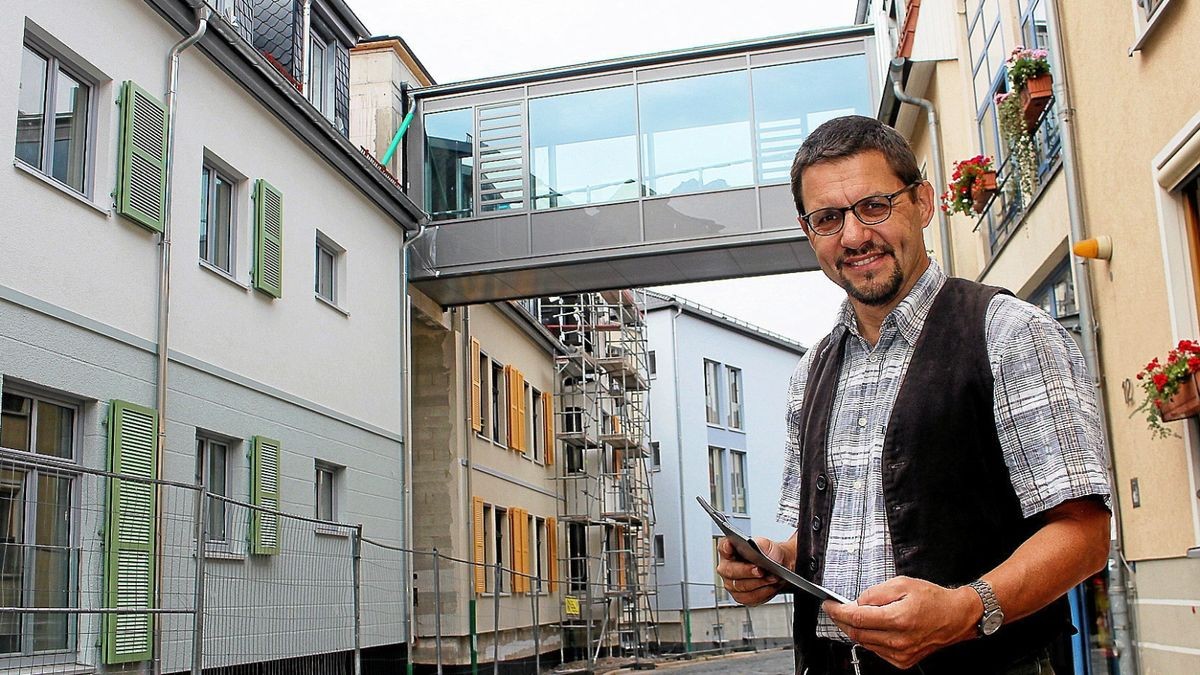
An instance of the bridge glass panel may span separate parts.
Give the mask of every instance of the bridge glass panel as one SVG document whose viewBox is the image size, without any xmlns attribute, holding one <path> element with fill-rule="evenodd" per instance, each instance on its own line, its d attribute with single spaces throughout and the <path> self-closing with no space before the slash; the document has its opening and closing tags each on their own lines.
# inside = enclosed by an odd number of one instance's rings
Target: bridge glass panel
<svg viewBox="0 0 1200 675">
<path fill-rule="evenodd" d="M 866 58 L 863 54 L 759 68 L 752 71 L 755 124 L 755 146 L 758 158 L 760 184 L 788 182 L 791 163 L 800 144 L 810 132 L 826 120 L 849 114 L 872 115 Z"/>
<path fill-rule="evenodd" d="M 425 207 L 433 220 L 440 220 L 471 217 L 474 185 L 474 164 L 473 155 L 474 117 L 472 108 L 428 114 L 424 116 L 425 142 Z"/>
<path fill-rule="evenodd" d="M 639 106 L 644 196 L 687 193 L 753 185 L 754 175 L 750 125 L 749 71 L 742 70 L 680 79 L 639 84 Z"/>
<path fill-rule="evenodd" d="M 529 123 L 534 209 L 546 209 L 638 198 L 638 189 L 636 100 L 633 85 L 529 99 Z"/>
</svg>

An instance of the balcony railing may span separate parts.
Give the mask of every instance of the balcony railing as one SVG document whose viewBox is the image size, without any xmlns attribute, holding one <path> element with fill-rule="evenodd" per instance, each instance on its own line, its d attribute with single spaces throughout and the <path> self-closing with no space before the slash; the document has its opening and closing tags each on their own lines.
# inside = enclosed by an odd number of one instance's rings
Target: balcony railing
<svg viewBox="0 0 1200 675">
<path fill-rule="evenodd" d="M 1023 220 L 1031 205 L 1049 181 L 1058 162 L 1061 151 L 1061 127 L 1057 114 L 1056 102 L 1052 100 L 1036 123 L 1032 133 L 1037 151 L 1036 181 L 1032 191 L 1027 191 L 1022 185 L 1014 154 L 1007 150 L 997 169 L 997 191 L 977 220 L 976 229 L 987 227 L 990 250 L 993 257 Z"/>
</svg>

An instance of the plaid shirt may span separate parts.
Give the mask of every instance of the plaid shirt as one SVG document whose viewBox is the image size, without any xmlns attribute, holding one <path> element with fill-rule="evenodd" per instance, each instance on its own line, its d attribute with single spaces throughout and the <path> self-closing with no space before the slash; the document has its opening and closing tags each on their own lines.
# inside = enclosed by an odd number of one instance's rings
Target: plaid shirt
<svg viewBox="0 0 1200 675">
<path fill-rule="evenodd" d="M 1008 295 L 997 295 L 989 304 L 986 317 L 987 350 L 994 380 L 994 409 L 997 431 L 1015 493 L 1027 518 L 1072 499 L 1094 495 L 1110 500 L 1106 461 L 1094 389 L 1077 345 L 1059 323 L 1037 307 Z M 933 261 L 906 298 L 885 319 L 874 349 L 860 336 L 850 302 L 843 303 L 840 321 L 831 334 L 834 341 L 851 332 L 840 372 L 827 445 L 827 462 L 835 493 L 824 564 L 823 584 L 847 597 L 856 598 L 861 592 L 896 575 L 883 495 L 881 461 L 887 423 L 929 311 L 947 276 Z M 790 383 L 787 419 L 788 431 L 778 520 L 795 527 L 798 516 L 802 464 L 799 449 L 799 418 L 814 350 L 810 350 L 797 366 Z M 819 637 L 847 640 L 823 610 L 819 613 L 816 631 Z"/>
</svg>

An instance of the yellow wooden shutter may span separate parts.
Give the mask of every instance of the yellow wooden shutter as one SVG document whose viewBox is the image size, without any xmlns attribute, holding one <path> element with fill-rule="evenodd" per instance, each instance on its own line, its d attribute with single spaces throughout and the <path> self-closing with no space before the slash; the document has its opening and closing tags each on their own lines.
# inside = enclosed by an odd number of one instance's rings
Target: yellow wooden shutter
<svg viewBox="0 0 1200 675">
<path fill-rule="evenodd" d="M 556 446 L 554 434 L 554 413 L 553 394 L 549 392 L 543 392 L 541 404 L 543 408 L 542 412 L 545 456 L 545 462 L 548 466 L 554 463 L 555 452 L 554 451 Z"/>
<path fill-rule="evenodd" d="M 516 385 L 516 389 L 518 404 L 518 426 L 517 435 L 519 442 L 517 449 L 523 453 L 528 453 L 528 444 L 527 440 L 528 432 L 527 407 L 525 391 L 525 382 L 523 374 L 517 370 Z"/>
<path fill-rule="evenodd" d="M 482 432 L 482 374 L 480 370 L 480 343 L 476 338 L 470 338 L 470 352 L 471 398 L 470 403 L 472 429 L 477 432 Z"/>
<path fill-rule="evenodd" d="M 510 567 L 512 578 L 512 593 L 520 592 L 520 584 L 521 578 L 518 572 L 519 546 L 519 528 L 518 521 L 519 509 L 510 505 L 509 512 L 510 558 Z"/>
<path fill-rule="evenodd" d="M 548 570 L 547 568 L 548 589 L 551 593 L 554 592 L 557 576 L 557 523 L 555 517 L 547 517 L 546 521 Z"/>
<path fill-rule="evenodd" d="M 523 575 L 521 578 L 522 591 L 529 592 L 531 585 L 528 576 L 530 568 L 528 561 L 529 544 L 528 539 L 528 512 L 523 509 L 520 512 L 520 521 L 519 525 L 520 533 L 520 564 L 519 568 Z"/>
<path fill-rule="evenodd" d="M 505 428 L 506 432 L 507 446 L 514 451 L 517 447 L 516 430 L 517 403 L 514 394 L 514 386 L 516 379 L 516 370 L 511 366 L 505 366 L 504 372 L 507 396 L 507 416 Z"/>
<path fill-rule="evenodd" d="M 481 497 L 472 497 L 473 515 L 474 559 L 475 564 L 473 568 L 474 574 L 475 592 L 480 593 L 486 592 L 486 575 L 487 571 L 484 565 L 486 559 L 484 534 L 483 501 Z"/>
</svg>

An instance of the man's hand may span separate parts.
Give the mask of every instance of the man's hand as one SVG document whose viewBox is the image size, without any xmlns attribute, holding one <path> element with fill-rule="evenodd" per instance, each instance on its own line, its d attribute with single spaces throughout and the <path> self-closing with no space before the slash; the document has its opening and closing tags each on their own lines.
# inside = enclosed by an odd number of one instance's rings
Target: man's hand
<svg viewBox="0 0 1200 675">
<path fill-rule="evenodd" d="M 853 604 L 843 604 L 827 601 L 822 606 L 836 624 L 850 639 L 901 669 L 910 668 L 938 649 L 974 637 L 976 625 L 983 612 L 982 601 L 970 587 L 950 589 L 922 580 L 906 577 L 896 577 L 865 590 Z"/>
<path fill-rule="evenodd" d="M 724 587 L 738 603 L 747 606 L 759 605 L 773 598 L 786 585 L 783 581 L 752 564 L 746 562 L 739 557 L 730 542 L 723 537 L 719 542 L 717 548 L 720 559 L 716 571 L 724 579 Z M 761 536 L 753 539 L 766 556 L 789 568 L 794 567 L 795 555 L 795 537 L 785 542 L 777 542 Z"/>
</svg>

